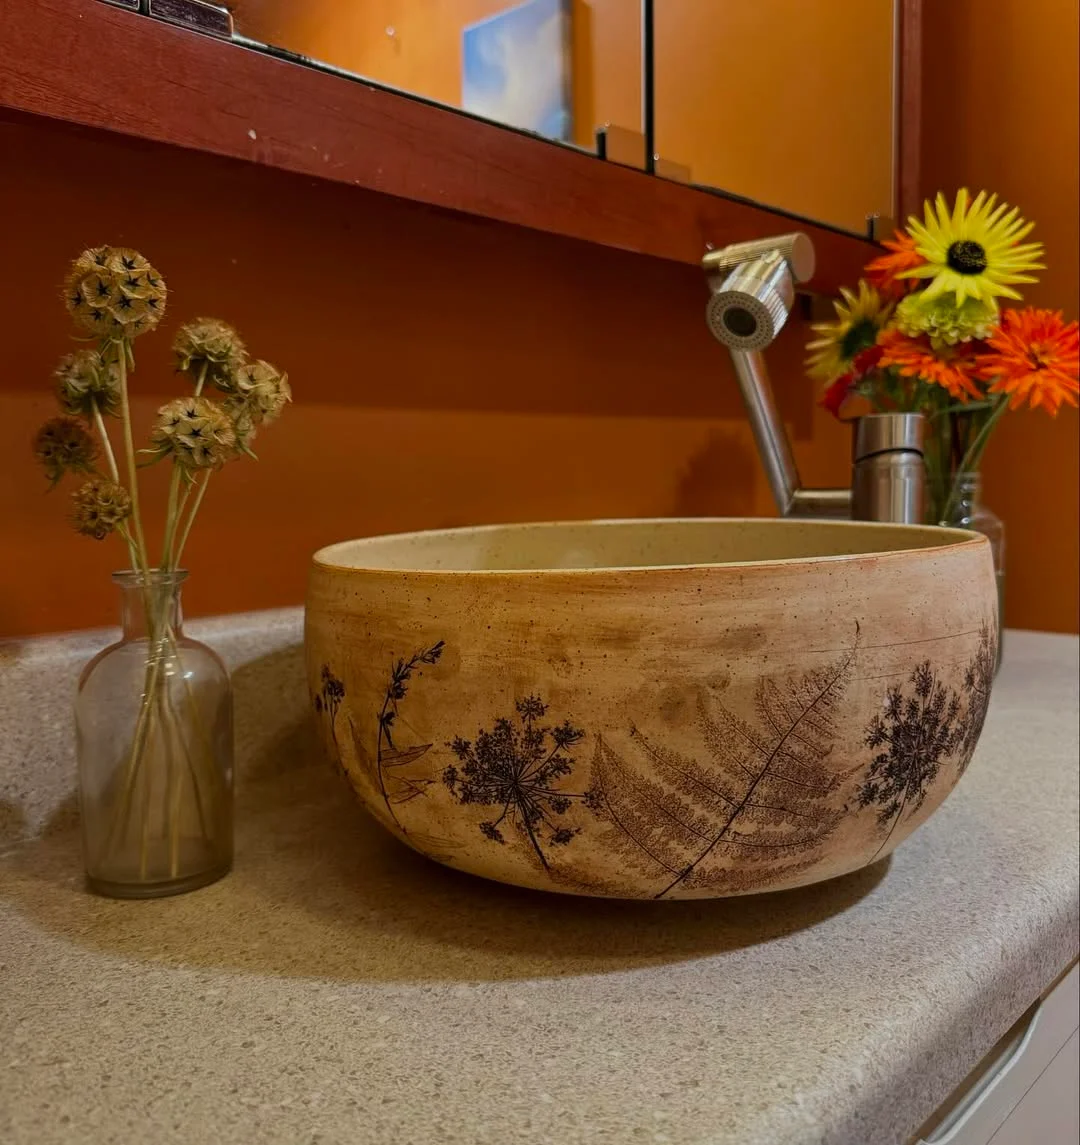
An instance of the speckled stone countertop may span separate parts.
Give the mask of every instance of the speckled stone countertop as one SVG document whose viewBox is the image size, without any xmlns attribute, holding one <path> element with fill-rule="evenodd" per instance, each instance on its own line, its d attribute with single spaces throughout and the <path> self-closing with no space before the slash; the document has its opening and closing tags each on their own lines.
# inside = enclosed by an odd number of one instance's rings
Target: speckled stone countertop
<svg viewBox="0 0 1080 1145">
<path fill-rule="evenodd" d="M 273 763 L 250 761 L 240 792 L 237 870 L 222 883 L 187 896 L 149 903 L 115 903 L 83 893 L 76 839 L 60 817 L 46 833 L 10 844 L 0 867 L 0 1139 L 9 1145 L 56 1143 L 446 1145 L 890 1145 L 906 1139 L 1077 952 L 1078 642 L 1070 637 L 1012 633 L 977 759 L 948 803 L 889 861 L 832 883 L 771 896 L 710 902 L 624 903 L 554 897 L 490 884 L 437 867 L 399 846 L 368 821 L 328 769 L 312 759 L 305 734 L 275 724 Z M 297 669 L 295 617 L 277 618 L 282 647 L 268 659 L 279 697 Z"/>
</svg>

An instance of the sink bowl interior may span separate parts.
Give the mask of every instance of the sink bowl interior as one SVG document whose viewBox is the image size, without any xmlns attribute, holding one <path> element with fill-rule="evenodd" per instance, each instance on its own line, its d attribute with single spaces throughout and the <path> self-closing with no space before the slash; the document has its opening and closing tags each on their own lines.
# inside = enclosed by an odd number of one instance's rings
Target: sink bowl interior
<svg viewBox="0 0 1080 1145">
<path fill-rule="evenodd" d="M 964 530 L 846 521 L 805 521 L 781 519 L 651 519 L 497 525 L 381 536 L 334 544 L 315 554 L 316 563 L 335 568 L 459 572 L 676 567 L 810 560 L 944 547 L 966 542 L 977 543 L 977 536 Z"/>
</svg>

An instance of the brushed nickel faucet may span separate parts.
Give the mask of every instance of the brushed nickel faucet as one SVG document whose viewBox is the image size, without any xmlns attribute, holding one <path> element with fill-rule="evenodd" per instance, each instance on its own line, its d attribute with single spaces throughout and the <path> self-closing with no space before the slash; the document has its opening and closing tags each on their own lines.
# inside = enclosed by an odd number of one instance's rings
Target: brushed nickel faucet
<svg viewBox="0 0 1080 1145">
<path fill-rule="evenodd" d="M 804 489 L 790 445 L 777 411 L 762 352 L 784 327 L 793 303 L 796 285 L 808 281 L 814 273 L 815 255 L 811 240 L 800 232 L 736 244 L 706 254 L 702 263 L 710 288 L 705 320 L 714 337 L 729 349 L 760 457 L 781 516 L 834 517 L 909 523 L 922 523 L 925 479 L 922 415 L 911 413 L 872 414 L 855 420 L 853 432 L 853 471 L 851 488 Z"/>
</svg>

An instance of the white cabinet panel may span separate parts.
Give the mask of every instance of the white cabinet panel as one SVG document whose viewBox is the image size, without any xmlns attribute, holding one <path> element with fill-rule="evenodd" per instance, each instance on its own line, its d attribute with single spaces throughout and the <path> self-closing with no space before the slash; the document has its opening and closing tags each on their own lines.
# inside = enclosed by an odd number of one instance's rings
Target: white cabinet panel
<svg viewBox="0 0 1080 1145">
<path fill-rule="evenodd" d="M 1078 1076 L 1080 1072 L 1080 1032 L 1074 1032 L 1068 1043 L 1057 1055 L 1016 1107 L 991 1140 L 991 1145 L 1075 1145 L 1080 1141 L 1080 1104 L 1078 1100 Z"/>
<path fill-rule="evenodd" d="M 1077 1109 L 1076 1043 L 1080 1000 L 1080 977 L 1076 964 L 994 1047 L 977 1070 L 915 1139 L 915 1145 L 1014 1145 L 1077 1145 L 1075 1128 Z M 1038 1087 L 1040 1096 L 1031 1102 L 1025 1101 Z M 1029 1122 L 1037 1114 L 1043 1121 Z M 1007 1124 L 1012 1136 L 1004 1136 Z M 1048 1075 L 1042 1089 L 1044 1070 Z"/>
</svg>

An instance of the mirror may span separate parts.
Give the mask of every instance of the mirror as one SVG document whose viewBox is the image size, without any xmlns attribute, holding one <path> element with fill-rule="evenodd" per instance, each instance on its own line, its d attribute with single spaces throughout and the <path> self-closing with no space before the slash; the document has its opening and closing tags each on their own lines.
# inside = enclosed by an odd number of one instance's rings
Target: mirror
<svg viewBox="0 0 1080 1145">
<path fill-rule="evenodd" d="M 655 147 L 658 174 L 674 171 L 679 178 L 864 235 L 869 215 L 894 216 L 894 88 L 897 20 L 892 0 L 656 0 L 653 19 Z"/>
<path fill-rule="evenodd" d="M 906 57 L 918 34 L 918 0 L 539 0 L 235 0 L 220 16 L 233 20 L 233 38 L 250 47 L 339 72 L 612 160 L 864 236 L 874 216 L 887 221 L 897 215 L 898 155 L 904 150 L 905 184 L 913 184 L 917 139 L 910 129 L 902 142 L 898 119 L 901 43 Z M 168 0 L 183 5 L 210 8 L 197 0 Z"/>
<path fill-rule="evenodd" d="M 623 150 L 630 135 L 637 137 L 643 164 L 645 138 L 641 135 L 642 69 L 641 6 L 634 0 L 528 0 L 516 4 L 504 0 L 250 0 L 236 0 L 228 5 L 234 20 L 234 37 L 255 46 L 279 49 L 382 85 L 553 140 L 595 152 L 597 127 L 613 123 L 617 145 Z"/>
</svg>

